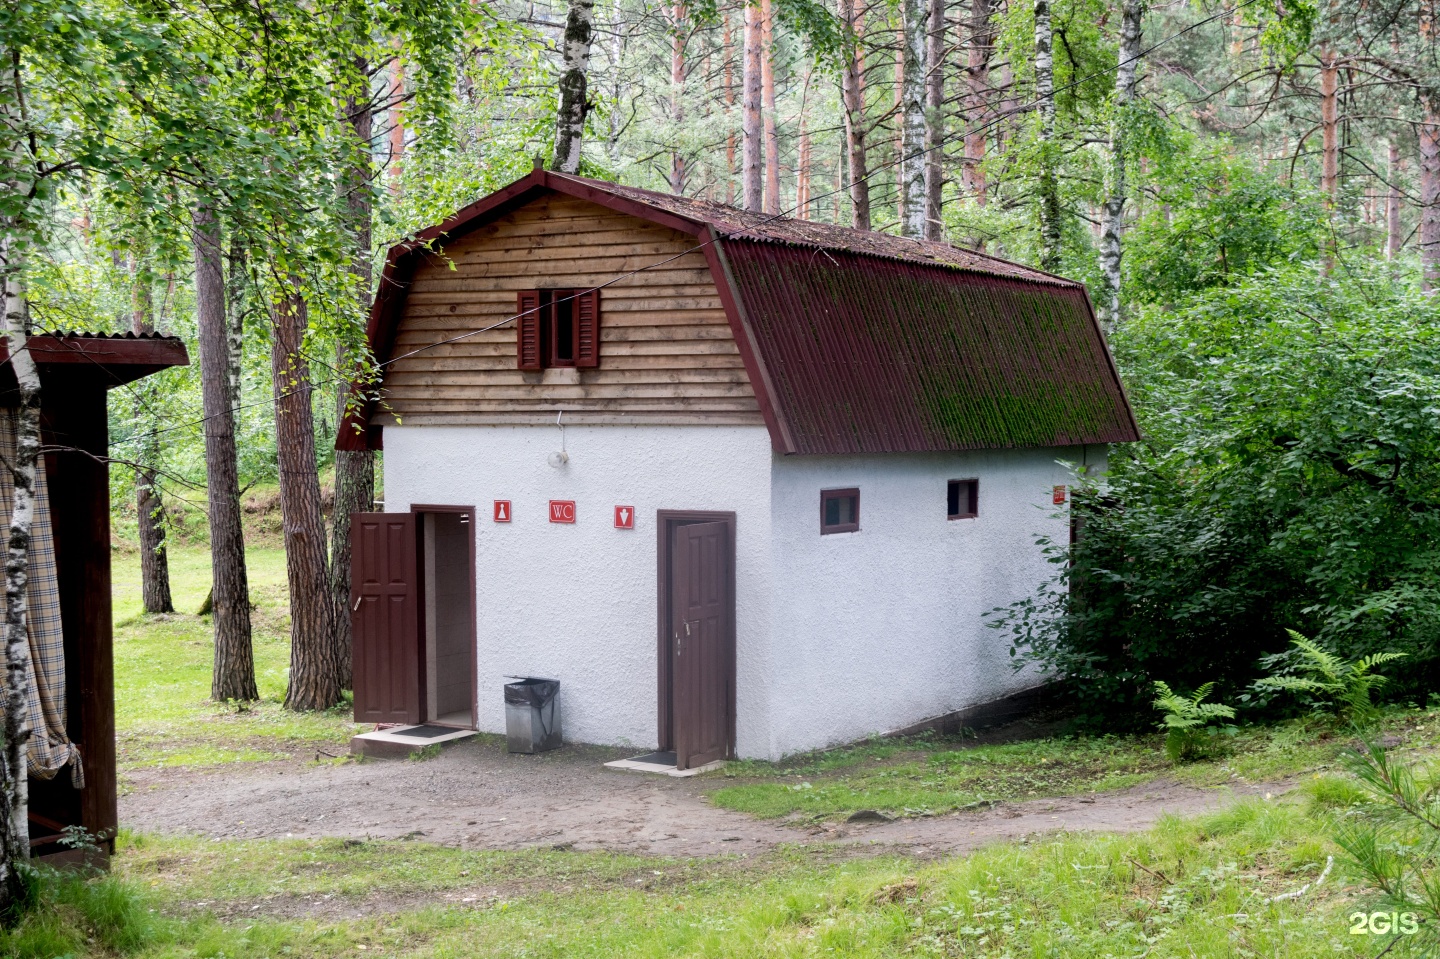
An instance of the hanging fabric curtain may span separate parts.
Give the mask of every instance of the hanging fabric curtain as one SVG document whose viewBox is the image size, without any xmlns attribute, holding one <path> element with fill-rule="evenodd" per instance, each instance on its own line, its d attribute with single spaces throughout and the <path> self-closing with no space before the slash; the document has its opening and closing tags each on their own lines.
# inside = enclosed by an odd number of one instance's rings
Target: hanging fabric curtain
<svg viewBox="0 0 1440 959">
<path fill-rule="evenodd" d="M 69 764 L 74 788 L 83 788 L 84 781 L 79 749 L 67 736 L 66 673 L 57 573 L 47 485 L 42 459 L 36 470 L 36 498 L 30 540 L 27 619 L 30 665 L 27 726 L 31 731 L 27 756 L 29 775 L 47 781 Z M 18 409 L 4 406 L 0 413 L 0 529 L 8 529 L 15 483 L 8 464 L 14 463 Z"/>
</svg>

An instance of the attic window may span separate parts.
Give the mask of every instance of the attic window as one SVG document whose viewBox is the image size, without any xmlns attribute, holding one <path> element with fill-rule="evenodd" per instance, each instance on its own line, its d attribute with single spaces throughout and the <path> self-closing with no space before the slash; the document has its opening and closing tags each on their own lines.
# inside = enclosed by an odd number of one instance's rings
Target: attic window
<svg viewBox="0 0 1440 959">
<path fill-rule="evenodd" d="M 949 480 L 947 492 L 947 508 L 948 520 L 976 518 L 978 514 L 978 479 Z"/>
<path fill-rule="evenodd" d="M 531 371 L 561 367 L 593 368 L 598 366 L 599 339 L 600 295 L 598 290 L 568 289 L 521 290 L 517 295 L 517 369 Z"/>
<path fill-rule="evenodd" d="M 843 489 L 825 490 L 821 491 L 821 534 L 841 533 L 859 531 L 859 488 Z"/>
</svg>

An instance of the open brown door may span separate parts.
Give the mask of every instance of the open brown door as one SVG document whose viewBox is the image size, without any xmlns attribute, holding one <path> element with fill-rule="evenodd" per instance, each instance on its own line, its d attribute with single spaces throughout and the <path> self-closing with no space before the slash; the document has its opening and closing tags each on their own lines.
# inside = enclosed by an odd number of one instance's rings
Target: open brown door
<svg viewBox="0 0 1440 959">
<path fill-rule="evenodd" d="M 354 714 L 356 722 L 417 724 L 422 720 L 420 590 L 417 551 L 416 513 L 355 513 L 351 525 L 352 568 L 351 609 L 353 646 Z"/>
<path fill-rule="evenodd" d="M 706 522 L 674 526 L 671 556 L 672 679 L 673 733 L 677 769 L 687 769 L 725 758 L 730 753 L 729 732 L 731 618 L 733 609 L 728 523 Z"/>
</svg>

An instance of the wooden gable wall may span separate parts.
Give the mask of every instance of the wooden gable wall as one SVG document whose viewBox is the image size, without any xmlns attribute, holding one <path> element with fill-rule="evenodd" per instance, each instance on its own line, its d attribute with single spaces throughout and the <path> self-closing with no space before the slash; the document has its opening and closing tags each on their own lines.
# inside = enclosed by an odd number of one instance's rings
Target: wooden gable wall
<svg viewBox="0 0 1440 959">
<path fill-rule="evenodd" d="M 386 409 L 375 420 L 382 424 L 439 425 L 552 423 L 562 409 L 567 423 L 701 423 L 711 425 L 764 425 L 706 259 L 691 236 L 570 197 L 551 195 L 512 212 L 452 243 L 414 271 L 392 357 L 501 321 L 515 313 L 517 290 L 592 287 L 675 256 L 675 260 L 618 281 L 601 292 L 601 349 L 598 369 L 518 371 L 514 323 L 396 361 L 384 375 Z"/>
</svg>

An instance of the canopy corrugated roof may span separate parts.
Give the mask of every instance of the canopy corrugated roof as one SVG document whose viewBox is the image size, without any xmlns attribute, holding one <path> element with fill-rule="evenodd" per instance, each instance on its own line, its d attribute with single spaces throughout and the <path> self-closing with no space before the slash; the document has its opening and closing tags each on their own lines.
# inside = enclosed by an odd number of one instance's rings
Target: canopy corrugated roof
<svg viewBox="0 0 1440 959">
<path fill-rule="evenodd" d="M 419 249 L 429 242 L 457 238 L 549 192 L 563 193 L 689 233 L 709 262 L 777 452 L 806 454 L 929 452 L 1121 442 L 1140 439 L 1136 423 L 1083 285 L 1029 267 L 944 244 L 746 211 L 718 204 L 538 170 L 391 250 L 371 318 L 370 341 L 378 361 L 388 358 Z M 367 433 L 373 446 L 379 431 L 343 429 L 339 444 L 354 447 Z"/>
</svg>

